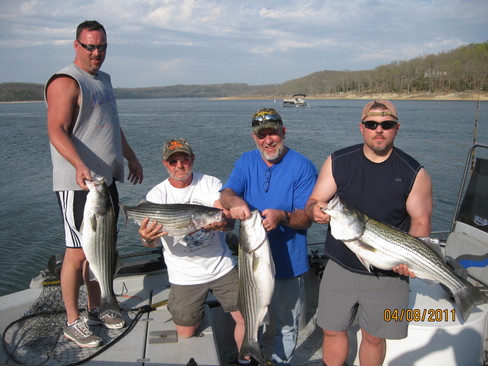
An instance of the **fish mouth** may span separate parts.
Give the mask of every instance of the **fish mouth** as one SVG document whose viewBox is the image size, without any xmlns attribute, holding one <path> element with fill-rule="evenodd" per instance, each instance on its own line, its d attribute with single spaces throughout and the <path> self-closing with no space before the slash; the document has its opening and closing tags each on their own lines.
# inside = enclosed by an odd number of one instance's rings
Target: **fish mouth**
<svg viewBox="0 0 488 366">
<path fill-rule="evenodd" d="M 97 189 L 95 190 L 100 191 L 103 189 L 103 185 L 106 181 L 107 180 L 103 177 L 98 175 L 94 175 L 92 179 L 94 179 L 92 181 L 86 180 L 85 179 L 85 183 L 90 190 L 93 189 Z"/>
<path fill-rule="evenodd" d="M 335 195 L 328 203 L 326 208 L 324 209 L 329 210 L 334 210 L 340 207 L 340 200 L 339 196 Z"/>
</svg>

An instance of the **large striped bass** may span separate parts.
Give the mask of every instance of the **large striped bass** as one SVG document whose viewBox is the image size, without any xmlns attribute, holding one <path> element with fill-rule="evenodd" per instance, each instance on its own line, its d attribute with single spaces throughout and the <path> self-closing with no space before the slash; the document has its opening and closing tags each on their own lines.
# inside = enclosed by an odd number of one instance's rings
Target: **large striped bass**
<svg viewBox="0 0 488 366">
<path fill-rule="evenodd" d="M 222 210 L 217 208 L 194 204 L 158 204 L 144 201 L 135 206 L 128 206 L 121 204 L 120 206 L 124 213 L 126 219 L 132 219 L 139 224 L 147 217 L 151 222 L 155 221 L 159 224 L 163 226 L 162 230 L 168 232 L 168 236 L 182 237 L 190 233 L 194 232 L 215 222 L 222 221 Z"/>
<path fill-rule="evenodd" d="M 117 262 L 116 243 L 116 219 L 113 205 L 108 188 L 103 177 L 95 176 L 93 181 L 85 181 L 90 191 L 87 195 L 83 218 L 83 222 L 81 230 L 83 249 L 91 271 L 96 278 L 100 285 L 101 295 L 99 311 L 99 318 L 111 312 L 116 313 L 120 316 L 120 308 L 113 290 L 113 279 L 115 275 Z"/>
<path fill-rule="evenodd" d="M 238 263 L 239 279 L 239 284 L 238 307 L 244 319 L 245 325 L 245 333 L 239 356 L 240 359 L 249 354 L 261 363 L 263 359 L 262 354 L 258 340 L 258 333 L 259 327 L 263 324 L 268 323 L 268 308 L 273 294 L 275 269 L 266 232 L 262 224 L 262 219 L 258 210 L 254 210 L 249 218 L 240 222 L 240 230 Z"/>
<path fill-rule="evenodd" d="M 488 302 L 488 297 L 477 288 L 451 270 L 439 254 L 428 243 L 410 235 L 396 228 L 373 219 L 346 202 L 335 196 L 322 211 L 331 216 L 331 232 L 335 239 L 342 241 L 350 250 L 354 252 L 366 268 L 371 272 L 371 266 L 384 270 L 389 270 L 401 264 L 405 264 L 419 279 L 437 281 L 447 287 L 451 292 L 463 321 L 467 320 L 473 308 L 477 305 Z"/>
</svg>

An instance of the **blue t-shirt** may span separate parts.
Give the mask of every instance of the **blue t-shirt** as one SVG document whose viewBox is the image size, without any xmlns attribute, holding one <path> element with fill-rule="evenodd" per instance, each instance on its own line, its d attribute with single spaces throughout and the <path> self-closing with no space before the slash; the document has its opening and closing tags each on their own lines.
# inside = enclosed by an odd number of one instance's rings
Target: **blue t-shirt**
<svg viewBox="0 0 488 366">
<path fill-rule="evenodd" d="M 291 212 L 298 209 L 303 209 L 314 187 L 317 177 L 317 170 L 311 161 L 292 149 L 289 149 L 281 161 L 269 167 L 264 163 L 259 150 L 246 151 L 235 164 L 228 180 L 222 189 L 230 188 L 247 202 L 251 210 L 279 209 Z M 276 278 L 291 278 L 304 273 L 309 269 L 306 234 L 308 230 L 297 230 L 280 224 L 276 229 L 267 233 L 276 269 Z"/>
</svg>

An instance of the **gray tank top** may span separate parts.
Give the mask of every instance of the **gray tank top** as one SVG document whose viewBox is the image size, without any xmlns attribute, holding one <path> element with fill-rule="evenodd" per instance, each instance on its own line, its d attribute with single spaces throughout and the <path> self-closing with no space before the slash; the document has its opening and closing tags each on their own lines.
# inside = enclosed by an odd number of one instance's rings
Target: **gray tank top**
<svg viewBox="0 0 488 366">
<path fill-rule="evenodd" d="M 46 92 L 51 80 L 60 75 L 69 75 L 78 82 L 81 92 L 81 104 L 78 115 L 71 132 L 71 137 L 81 158 L 91 171 L 96 174 L 105 177 L 109 186 L 114 180 L 124 182 L 124 164 L 120 126 L 116 102 L 109 74 L 100 71 L 95 75 L 85 72 L 74 64 L 70 64 L 52 76 L 46 84 L 45 91 L 45 99 L 47 104 Z M 53 191 L 76 190 L 81 190 L 76 181 L 76 169 L 50 144 L 53 169 Z"/>
</svg>

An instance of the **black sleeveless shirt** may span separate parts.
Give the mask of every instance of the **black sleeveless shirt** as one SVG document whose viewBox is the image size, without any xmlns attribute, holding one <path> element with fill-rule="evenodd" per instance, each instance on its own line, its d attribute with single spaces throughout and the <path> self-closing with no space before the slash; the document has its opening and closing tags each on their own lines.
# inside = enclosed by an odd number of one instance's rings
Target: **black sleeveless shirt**
<svg viewBox="0 0 488 366">
<path fill-rule="evenodd" d="M 406 201 L 412 188 L 418 172 L 422 167 L 416 160 L 398 148 L 394 148 L 387 160 L 381 163 L 375 163 L 366 158 L 363 152 L 363 143 L 336 151 L 332 155 L 332 173 L 338 189 L 337 194 L 342 198 L 374 219 L 394 226 L 407 233 L 410 227 L 410 218 L 406 209 Z M 333 238 L 329 227 L 326 238 L 325 249 L 326 256 L 346 268 L 354 272 L 364 274 L 370 274 L 354 253 L 340 241 Z M 384 271 L 376 269 L 372 274 L 377 275 L 397 275 L 391 271 Z"/>
</svg>

